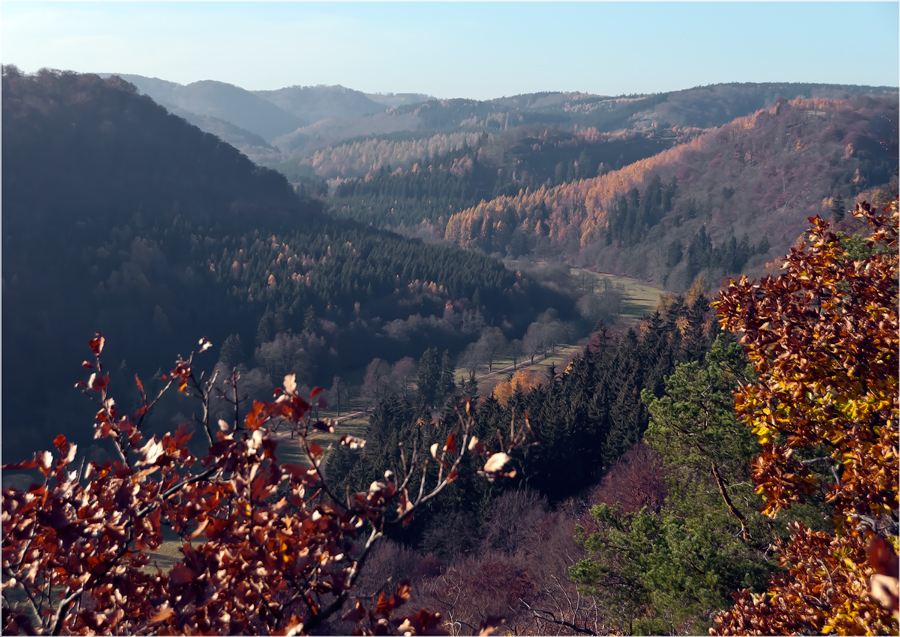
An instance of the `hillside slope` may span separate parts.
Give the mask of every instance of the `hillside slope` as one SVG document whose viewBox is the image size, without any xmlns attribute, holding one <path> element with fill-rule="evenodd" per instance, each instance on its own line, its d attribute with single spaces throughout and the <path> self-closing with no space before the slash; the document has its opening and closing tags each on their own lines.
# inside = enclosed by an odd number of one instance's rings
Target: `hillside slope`
<svg viewBox="0 0 900 637">
<path fill-rule="evenodd" d="M 785 100 L 685 143 L 601 177 L 490 200 L 452 216 L 446 226 L 446 237 L 464 247 L 504 253 L 512 243 L 525 244 L 531 252 L 558 255 L 606 270 L 663 282 L 682 260 L 673 254 L 688 249 L 702 228 L 713 244 L 720 245 L 747 232 L 750 242 L 767 238 L 770 246 L 756 258 L 757 264 L 784 253 L 803 228 L 807 216 L 822 212 L 838 194 L 848 201 L 866 188 L 887 182 L 897 168 L 897 98 L 872 98 L 860 96 L 851 100 Z M 682 246 L 669 257 L 673 244 Z"/>
<path fill-rule="evenodd" d="M 131 74 L 121 74 L 122 79 L 134 84 L 140 91 L 167 108 L 176 108 L 201 116 L 207 116 L 228 122 L 237 127 L 258 135 L 268 141 L 306 125 L 308 121 L 283 110 L 269 101 L 244 89 L 227 83 L 210 80 L 197 81 L 187 85 Z M 109 77 L 109 73 L 101 77 Z"/>
<path fill-rule="evenodd" d="M 348 171 L 343 175 L 352 176 L 351 170 L 366 171 L 362 177 L 340 181 L 328 201 L 334 213 L 380 227 L 409 228 L 422 224 L 433 226 L 443 232 L 447 219 L 454 213 L 500 195 L 514 195 L 523 189 L 557 185 L 602 174 L 659 153 L 693 132 L 675 133 L 668 131 L 610 135 L 592 128 L 572 133 L 559 128 L 534 125 L 497 134 L 479 133 L 436 135 L 429 139 L 395 140 L 365 140 L 314 153 L 312 167 L 325 172 L 342 165 Z M 379 159 L 386 156 L 390 163 L 372 167 L 363 162 L 374 156 Z"/>
<path fill-rule="evenodd" d="M 298 198 L 282 175 L 254 165 L 236 149 L 174 116 L 120 79 L 46 71 L 31 76 L 3 67 L 3 287 L 4 457 L 21 449 L 39 448 L 37 439 L 64 420 L 89 421 L 91 405 L 70 388 L 87 339 L 99 328 L 108 336 L 106 360 L 118 382 L 140 373 L 145 380 L 176 353 L 189 354 L 202 334 L 219 346 L 229 334 L 239 335 L 245 346 L 241 356 L 252 362 L 256 346 L 285 341 L 292 349 L 279 364 L 266 359 L 271 380 L 291 369 L 306 383 L 330 384 L 334 375 L 366 365 L 375 356 L 391 360 L 420 353 L 433 342 L 456 352 L 476 337 L 479 324 L 504 325 L 510 336 L 518 335 L 549 305 L 571 316 L 573 301 L 538 286 L 494 260 L 446 246 L 425 245 L 324 215 L 318 202 Z"/>
</svg>

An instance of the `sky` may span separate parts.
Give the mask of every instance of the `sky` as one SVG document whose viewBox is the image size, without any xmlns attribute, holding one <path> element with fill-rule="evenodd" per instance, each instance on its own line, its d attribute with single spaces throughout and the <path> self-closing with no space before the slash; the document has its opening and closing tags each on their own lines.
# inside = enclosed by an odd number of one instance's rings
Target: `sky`
<svg viewBox="0 0 900 637">
<path fill-rule="evenodd" d="M 900 2 L 699 3 L 609 2 L 470 2 L 330 3 L 260 2 L 41 3 L 4 1 L 0 7 L 1 60 L 29 73 L 45 67 L 83 72 L 112 72 L 145 75 L 183 84 L 211 78 L 253 90 L 299 85 L 337 84 L 367 92 L 416 92 L 444 98 L 459 97 L 483 99 L 541 91 L 578 91 L 606 95 L 663 92 L 722 82 L 800 82 L 897 86 L 900 81 Z"/>
</svg>

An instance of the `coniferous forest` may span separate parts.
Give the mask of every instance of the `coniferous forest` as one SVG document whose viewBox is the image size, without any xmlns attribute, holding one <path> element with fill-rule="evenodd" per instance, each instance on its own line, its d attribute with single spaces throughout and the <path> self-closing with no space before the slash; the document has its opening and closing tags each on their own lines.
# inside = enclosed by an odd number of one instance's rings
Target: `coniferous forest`
<svg viewBox="0 0 900 637">
<path fill-rule="evenodd" d="M 483 101 L 316 86 L 256 92 L 213 81 L 183 85 L 153 78 L 47 70 L 30 74 L 5 64 L 2 78 L 3 632 L 13 634 L 896 634 L 898 627 L 898 95 L 896 87 L 801 84 L 724 84 L 660 94 L 610 97 L 580 93 L 536 93 Z"/>
</svg>

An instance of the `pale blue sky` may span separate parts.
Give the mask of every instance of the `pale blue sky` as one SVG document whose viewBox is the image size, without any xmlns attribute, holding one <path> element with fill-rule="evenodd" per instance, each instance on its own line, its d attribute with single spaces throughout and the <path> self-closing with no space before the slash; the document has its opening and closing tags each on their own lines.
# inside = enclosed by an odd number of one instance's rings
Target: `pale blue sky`
<svg viewBox="0 0 900 637">
<path fill-rule="evenodd" d="M 490 98 L 546 90 L 579 91 L 606 94 L 661 92 L 720 82 L 811 82 L 897 86 L 900 73 L 899 2 L 621 3 L 289 3 L 2 3 L 2 60 L 29 72 L 45 67 L 82 71 L 134 73 L 184 83 L 211 78 L 251 89 L 272 89 L 290 85 L 339 84 L 368 92 L 420 92 L 442 97 Z"/>
</svg>

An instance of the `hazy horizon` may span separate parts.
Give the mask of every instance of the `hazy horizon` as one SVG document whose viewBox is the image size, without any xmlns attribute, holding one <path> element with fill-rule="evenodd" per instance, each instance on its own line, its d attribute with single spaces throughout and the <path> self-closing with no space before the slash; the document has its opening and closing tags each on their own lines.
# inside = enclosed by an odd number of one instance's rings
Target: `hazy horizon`
<svg viewBox="0 0 900 637">
<path fill-rule="evenodd" d="M 486 99 L 543 91 L 577 91 L 608 95 L 657 93 L 725 82 L 795 82 L 897 86 L 900 73 L 897 40 L 900 5 L 894 2 L 846 3 L 128 3 L 5 3 L 2 7 L 2 61 L 29 73 L 45 67 L 84 72 L 135 74 L 186 84 L 202 80 L 217 80 L 251 90 L 276 89 L 294 85 L 340 85 L 369 93 L 423 93 L 438 97 Z"/>
</svg>

